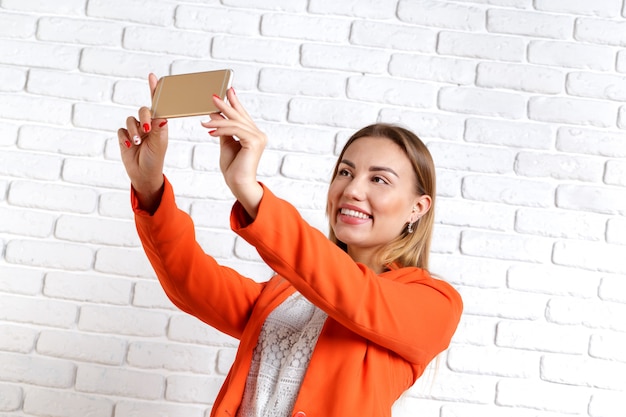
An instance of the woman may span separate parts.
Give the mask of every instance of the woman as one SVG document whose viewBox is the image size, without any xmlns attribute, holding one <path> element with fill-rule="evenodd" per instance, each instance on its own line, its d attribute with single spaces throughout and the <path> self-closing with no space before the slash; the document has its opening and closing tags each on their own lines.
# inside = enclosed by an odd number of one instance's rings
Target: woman
<svg viewBox="0 0 626 417">
<path fill-rule="evenodd" d="M 390 416 L 393 402 L 420 377 L 428 363 L 448 346 L 463 311 L 461 297 L 448 283 L 432 278 L 427 271 L 435 192 L 434 166 L 426 148 L 413 133 L 395 126 L 375 125 L 359 131 L 348 141 L 338 160 L 328 194 L 327 209 L 331 232 L 330 240 L 306 223 L 292 205 L 278 198 L 256 179 L 256 170 L 267 139 L 258 129 L 231 88 L 227 94 L 228 102 L 212 97 L 221 114 L 212 114 L 209 121 L 201 123 L 220 141 L 220 169 L 236 200 L 231 215 L 231 228 L 254 246 L 276 275 L 267 282 L 258 283 L 218 264 L 197 245 L 191 218 L 176 207 L 173 190 L 162 171 L 167 144 L 167 120 L 150 118 L 150 109 L 141 107 L 138 119 L 129 116 L 125 128 L 118 131 L 122 159 L 132 183 L 132 200 L 137 229 L 147 255 L 167 295 L 179 308 L 240 341 L 237 356 L 213 407 L 211 416 Z M 157 81 L 152 73 L 148 79 L 153 92 Z"/>
</svg>

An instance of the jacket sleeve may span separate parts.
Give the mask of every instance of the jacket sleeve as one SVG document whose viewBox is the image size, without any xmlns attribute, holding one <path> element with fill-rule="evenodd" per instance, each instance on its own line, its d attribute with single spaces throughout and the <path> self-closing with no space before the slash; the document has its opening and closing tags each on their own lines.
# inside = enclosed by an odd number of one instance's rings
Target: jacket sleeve
<svg viewBox="0 0 626 417">
<path fill-rule="evenodd" d="M 195 239 L 194 225 L 190 216 L 176 206 L 173 189 L 166 177 L 163 194 L 158 210 L 152 215 L 140 209 L 135 193 L 131 190 L 131 201 L 135 215 L 136 227 L 145 252 L 167 296 L 179 308 L 227 334 L 239 339 L 263 285 L 242 276 L 232 269 L 220 265 L 211 257 L 205 253 Z"/>
<path fill-rule="evenodd" d="M 413 267 L 396 269 L 379 275 L 363 264 L 357 263 L 319 231 L 306 223 L 292 205 L 278 198 L 264 187 L 264 194 L 256 219 L 251 223 L 242 207 L 236 203 L 231 216 L 231 226 L 233 230 L 253 245 L 271 268 L 286 279 L 302 294 L 336 320 L 354 332 L 396 353 L 413 363 L 427 363 L 448 346 L 460 319 L 462 308 L 462 298 L 452 286 L 443 281 L 432 278 L 425 270 Z"/>
</svg>

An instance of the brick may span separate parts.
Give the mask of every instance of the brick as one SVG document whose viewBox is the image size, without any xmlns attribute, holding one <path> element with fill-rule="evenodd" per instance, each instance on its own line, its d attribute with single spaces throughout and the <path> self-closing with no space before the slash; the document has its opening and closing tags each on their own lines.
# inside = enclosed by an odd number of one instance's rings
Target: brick
<svg viewBox="0 0 626 417">
<path fill-rule="evenodd" d="M 18 135 L 18 124 L 8 123 L 5 121 L 0 122 L 0 123 L 0 147 L 13 147 L 16 143 Z M 2 71 L 0 69 L 0 76 Z"/>
<path fill-rule="evenodd" d="M 211 38 L 201 33 L 178 30 L 173 30 L 169 28 L 135 27 L 128 27 L 124 30 L 123 47 L 131 50 L 152 52 L 166 54 L 174 54 L 195 57 L 204 57 L 209 55 L 211 50 Z"/>
<path fill-rule="evenodd" d="M 390 48 L 394 50 L 401 50 L 434 53 L 436 48 L 437 34 L 433 29 L 405 25 L 402 25 L 363 20 L 357 20 L 352 23 L 349 38 L 351 44 L 369 47 Z"/>
<path fill-rule="evenodd" d="M 476 228 L 499 231 L 512 231 L 515 219 L 515 209 L 512 207 L 474 202 L 465 200 L 449 199 L 440 199 L 437 204 L 436 213 L 436 222 L 455 226 Z"/>
<path fill-rule="evenodd" d="M 440 168 L 455 169 L 466 171 L 489 173 L 512 173 L 515 160 L 515 152 L 511 150 L 507 149 L 476 145 L 472 145 L 438 142 L 429 142 L 427 145 L 430 151 L 436 166 Z"/>
<path fill-rule="evenodd" d="M 626 245 L 626 220 L 618 218 L 613 218 L 608 220 L 607 224 L 606 235 L 606 239 L 608 243 Z"/>
<path fill-rule="evenodd" d="M 523 291 L 542 293 L 563 296 L 563 297 L 572 296 L 589 299 L 597 297 L 599 279 L 593 272 L 555 266 L 535 265 L 515 265 L 507 272 L 507 286 L 512 289 Z"/>
<path fill-rule="evenodd" d="M 548 237 L 575 239 L 581 239 L 597 241 L 604 239 L 605 218 L 594 214 L 577 212 L 578 211 L 565 211 L 529 209 L 522 208 L 517 211 L 515 222 L 515 231 L 525 234 L 530 234 Z"/>
<path fill-rule="evenodd" d="M 5 251 L 5 257 L 6 261 L 15 264 L 54 268 L 77 271 L 87 270 L 91 268 L 93 261 L 93 252 L 91 248 L 80 245 L 66 244 L 53 241 L 33 240 L 11 240 L 7 245 Z"/>
<path fill-rule="evenodd" d="M 554 248 L 553 261 L 555 264 L 586 269 L 622 274 L 626 273 L 626 264 L 620 254 L 623 254 L 623 247 L 619 245 L 612 245 L 599 243 L 580 241 L 562 241 L 556 243 Z"/>
<path fill-rule="evenodd" d="M 42 389 L 30 388 L 26 392 L 24 403 L 24 412 L 34 415 L 44 415 L 56 417 L 77 417 L 86 415 L 96 417 L 108 417 L 113 414 L 114 403 L 111 399 L 99 398 L 89 395 L 78 394 L 71 392 L 59 392 Z"/>
<path fill-rule="evenodd" d="M 473 417 L 479 415 L 483 417 L 500 417 L 503 411 L 503 407 L 490 405 L 477 405 L 466 403 L 453 403 L 449 402 L 441 406 L 441 417 Z M 563 417 L 562 413 L 546 411 L 544 410 L 539 411 L 531 408 L 518 408 L 506 407 L 507 417 Z M 405 417 L 411 417 L 410 414 Z"/>
<path fill-rule="evenodd" d="M 473 60 L 468 60 L 444 57 L 394 53 L 391 57 L 388 70 L 390 75 L 414 79 L 419 79 L 461 85 L 468 85 L 474 83 L 476 70 L 476 64 Z"/>
<path fill-rule="evenodd" d="M 297 65 L 300 55 L 300 44 L 293 42 L 271 39 L 266 39 L 224 36 L 216 36 L 213 38 L 212 51 L 212 56 L 217 59 L 250 61 L 258 63 L 292 66 Z"/>
<path fill-rule="evenodd" d="M 144 79 L 151 72 L 164 75 L 169 74 L 169 70 L 172 58 L 166 55 L 132 52 L 98 47 L 86 47 L 82 51 L 79 68 L 83 72 L 108 76 L 131 77 Z"/>
<path fill-rule="evenodd" d="M 535 152 L 520 152 L 517 156 L 515 163 L 515 172 L 519 175 L 525 176 L 594 182 L 601 181 L 604 169 L 604 162 L 596 158 L 588 158 L 577 156 L 558 154 L 550 154 Z"/>
<path fill-rule="evenodd" d="M 70 102 L 55 98 L 49 98 L 38 96 L 24 96 L 13 94 L 0 94 L 0 117 L 10 119 L 31 121 L 35 122 L 62 125 L 70 123 L 72 111 L 72 106 Z"/>
<path fill-rule="evenodd" d="M 44 295 L 51 297 L 81 301 L 99 303 L 106 303 L 122 305 L 128 304 L 131 297 L 132 285 L 129 280 L 110 277 L 104 277 L 100 275 L 74 274 L 62 272 L 47 272 L 45 279 L 45 284 L 43 290 Z"/>
<path fill-rule="evenodd" d="M 133 214 L 130 203 L 130 195 L 128 191 L 125 192 L 107 192 L 101 194 L 98 203 L 98 212 L 101 216 L 124 219 L 133 219 Z"/>
<path fill-rule="evenodd" d="M 490 378 L 479 375 L 459 374 L 450 372 L 445 374 L 445 383 L 438 382 L 427 385 L 426 387 L 419 383 L 416 384 L 408 391 L 407 396 L 416 396 L 428 389 L 428 398 L 437 401 L 447 401 L 453 398 L 457 399 L 465 404 L 470 402 L 474 404 L 492 404 L 494 395 L 494 381 Z M 435 381 L 443 381 L 444 376 L 438 372 L 435 377 Z"/>
<path fill-rule="evenodd" d="M 556 149 L 563 152 L 579 153 L 589 155 L 596 155 L 612 157 L 626 157 L 626 141 L 623 140 L 623 134 L 604 130 L 597 130 L 569 127 L 562 127 L 557 132 L 556 145 Z"/>
<path fill-rule="evenodd" d="M 495 33 L 499 33 L 528 36 L 531 37 L 542 37 L 556 39 L 570 39 L 574 26 L 574 19 L 569 16 L 514 10 L 498 9 L 494 9 L 487 10 L 487 31 Z"/>
<path fill-rule="evenodd" d="M 80 44 L 117 47 L 121 46 L 123 30 L 123 26 L 117 23 L 106 21 L 99 21 L 92 19 L 79 19 L 59 17 L 44 17 L 38 20 L 37 31 L 37 38 L 46 41 L 74 44 Z"/>
<path fill-rule="evenodd" d="M 210 374 L 214 367 L 217 353 L 215 349 L 204 347 L 178 344 L 145 342 L 138 341 L 130 344 L 128 351 L 127 360 L 129 365 L 134 367 L 152 369 L 164 369 L 181 372 L 188 372 Z"/>
<path fill-rule="evenodd" d="M 135 277 L 151 278 L 154 277 L 154 271 L 148 261 L 143 251 L 138 249 L 134 249 L 110 248 L 106 247 L 98 250 L 96 256 L 94 267 L 95 271 L 111 274 Z"/>
<path fill-rule="evenodd" d="M 572 72 L 567 75 L 566 90 L 569 95 L 576 96 L 603 99 L 618 101 L 626 101 L 626 77 L 606 74 L 600 74 L 584 72 Z"/>
<path fill-rule="evenodd" d="M 507 177 L 494 177 L 479 175 L 473 175 L 464 177 L 462 187 L 462 197 L 472 200 L 485 201 L 530 207 L 552 207 L 554 203 L 554 198 L 555 188 L 552 184 L 545 182 Z"/>
<path fill-rule="evenodd" d="M 231 232 L 220 232 L 204 230 L 198 230 L 197 233 L 196 239 L 204 251 L 214 257 L 221 258 L 227 258 L 232 256 L 234 245 L 235 247 L 235 235 Z"/>
<path fill-rule="evenodd" d="M 149 400 L 154 400 L 160 398 L 165 389 L 165 378 L 161 375 L 148 372 L 97 366 L 84 364 L 78 366 L 75 386 L 77 391 L 98 394 L 112 395 L 137 398 Z"/>
<path fill-rule="evenodd" d="M 431 251 L 435 253 L 440 253 L 451 254 L 458 253 L 459 249 L 460 231 L 455 228 L 443 226 L 439 226 L 434 229 L 432 242 Z"/>
<path fill-rule="evenodd" d="M 168 26 L 172 24 L 176 4 L 170 2 L 165 0 L 156 0 L 150 2 L 150 7 L 146 10 L 145 3 L 139 2 L 130 4 L 124 0 L 90 0 L 87 4 L 86 12 L 87 16 L 111 19 L 116 20 L 120 20 L 120 10 L 124 10 L 124 19 L 133 22 L 159 26 Z"/>
<path fill-rule="evenodd" d="M 262 68 L 259 75 L 258 87 L 260 91 L 268 93 L 276 93 L 289 94 L 295 96 L 305 95 L 305 96 L 328 97 L 336 98 L 345 96 L 347 77 L 346 75 L 332 72 L 308 70 L 304 71 L 300 70 L 277 68 Z"/>
<path fill-rule="evenodd" d="M 327 182 L 331 179 L 332 171 L 334 167 L 336 160 L 334 156 L 329 157 L 312 155 L 294 155 L 286 155 L 280 169 L 281 174 L 288 178 L 316 181 Z"/>
<path fill-rule="evenodd" d="M 13 181 L 9 190 L 8 201 L 14 205 L 24 207 L 39 208 L 47 210 L 80 213 L 86 214 L 94 212 L 97 204 L 97 193 L 92 189 L 57 184 L 45 183 L 39 183 L 28 181 Z"/>
<path fill-rule="evenodd" d="M 72 121 L 75 126 L 92 130 L 94 129 L 108 131 L 116 135 L 118 129 L 125 126 L 126 119 L 130 116 L 135 116 L 137 113 L 135 109 L 124 108 L 105 104 L 90 103 L 84 102 L 74 103 L 74 111 Z"/>
<path fill-rule="evenodd" d="M 465 129 L 464 138 L 467 142 L 488 144 L 519 148 L 544 149 L 550 149 L 553 141 L 554 130 L 551 126 L 546 124 L 519 122 L 486 119 L 468 118 L 465 124 Z"/>
<path fill-rule="evenodd" d="M 473 316 L 466 315 L 460 322 L 453 337 L 453 341 L 461 345 L 488 346 L 492 346 L 495 338 L 495 331 L 497 319 L 489 317 Z"/>
<path fill-rule="evenodd" d="M 558 208 L 572 209 L 580 211 L 587 211 L 606 214 L 624 214 L 626 205 L 626 195 L 622 189 L 589 185 L 562 184 L 557 188 L 556 199 L 556 204 Z"/>
<path fill-rule="evenodd" d="M 183 171 L 174 170 L 165 172 L 169 180 L 173 184 L 177 194 L 182 197 L 193 198 L 212 198 L 220 200 L 230 199 L 232 194 L 226 185 L 221 174 L 216 172 L 214 173 L 198 171 Z"/>
<path fill-rule="evenodd" d="M 40 294 L 43 283 L 43 272 L 38 270 L 19 267 L 3 266 L 0 266 L 0 291 L 4 292 L 8 292 L 16 294 L 33 295 Z"/>
<path fill-rule="evenodd" d="M 578 125 L 589 125 L 597 127 L 609 127 L 614 126 L 617 112 L 617 106 L 612 103 L 598 100 L 593 100 L 573 99 L 561 97 L 533 97 L 529 99 L 528 108 L 528 117 L 533 120 L 546 122 L 571 124 Z"/>
<path fill-rule="evenodd" d="M 25 125 L 20 128 L 17 143 L 19 148 L 27 150 L 87 157 L 102 155 L 106 136 L 97 132 L 89 131 L 89 132 L 78 129 L 62 129 L 53 127 L 33 125 Z M 85 134 L 89 134 L 89 140 L 85 140 Z"/>
<path fill-rule="evenodd" d="M 0 383 L 0 411 L 15 411 L 19 409 L 22 405 L 23 395 L 22 388 L 17 386 L 12 385 L 3 383 Z"/>
<path fill-rule="evenodd" d="M 458 171 L 439 169 L 441 170 L 437 170 L 437 193 L 439 196 L 452 198 L 455 197 L 460 197 L 461 193 L 462 183 L 464 177 L 464 173 Z"/>
<path fill-rule="evenodd" d="M 219 347 L 237 347 L 238 340 L 218 331 L 214 328 L 200 321 L 194 317 L 184 314 L 172 315 L 169 323 L 167 337 L 175 342 L 191 343 Z"/>
<path fill-rule="evenodd" d="M 5 39 L 0 39 L 0 63 L 11 65 L 31 67 L 42 67 L 51 69 L 70 70 L 78 69 L 79 59 L 81 52 L 80 48 L 68 45 L 40 43 L 36 42 Z"/>
<path fill-rule="evenodd" d="M 218 350 L 218 354 L 216 366 L 217 373 L 221 375 L 227 375 L 235 359 L 237 351 L 235 348 L 223 348 Z"/>
<path fill-rule="evenodd" d="M 496 288 L 495 289 L 471 287 L 457 287 L 463 298 L 464 302 L 464 312 L 468 314 L 491 317 L 505 318 L 519 320 L 536 320 L 542 318 L 545 312 L 547 298 L 545 295 L 528 293 Z"/>
<path fill-rule="evenodd" d="M 308 12 L 314 14 L 321 14 L 342 15 L 359 18 L 380 19 L 389 19 L 395 17 L 397 0 L 350 0 L 339 2 L 331 0 L 309 0 Z"/>
<path fill-rule="evenodd" d="M 204 227 L 228 229 L 229 220 L 233 202 L 231 201 L 219 201 L 204 200 L 200 201 L 194 201 L 191 206 L 190 214 L 194 221 L 196 227 Z"/>
<path fill-rule="evenodd" d="M 220 3 L 229 6 L 249 9 L 250 8 L 255 8 L 279 11 L 306 12 L 308 0 L 274 0 L 270 2 L 259 3 L 257 0 L 221 0 L 214 3 Z"/>
<path fill-rule="evenodd" d="M 610 332 L 595 334 L 591 335 L 589 346 L 589 355 L 594 358 L 605 359 L 620 362 L 626 362 L 626 354 L 622 348 L 626 342 L 626 337 L 623 333 Z"/>
<path fill-rule="evenodd" d="M 205 407 L 201 408 L 197 406 L 181 404 L 152 401 L 138 401 L 118 400 L 115 406 L 116 413 L 122 416 L 145 417 L 205 417 Z"/>
<path fill-rule="evenodd" d="M 78 325 L 79 330 L 88 332 L 109 333 L 124 335 L 151 337 L 161 336 L 165 334 L 167 323 L 167 317 L 165 314 L 158 312 L 125 307 L 118 307 L 95 305 L 85 305 L 81 309 Z"/>
<path fill-rule="evenodd" d="M 554 355 L 543 356 L 541 363 L 541 378 L 546 381 L 560 384 L 564 384 L 622 391 L 626 388 L 626 378 L 623 377 L 626 370 L 626 363 L 618 363 L 611 361 L 582 357 L 566 357 Z"/>
<path fill-rule="evenodd" d="M 174 402 L 191 403 L 212 404 L 220 389 L 224 381 L 223 377 L 200 376 L 186 375 L 172 375 L 167 377 L 167 382 L 165 394 L 166 399 Z"/>
<path fill-rule="evenodd" d="M 623 51 L 619 51 L 617 55 L 617 62 L 616 67 L 617 71 L 622 73 L 626 73 L 626 52 Z"/>
<path fill-rule="evenodd" d="M 618 117 L 617 126 L 622 129 L 626 129 L 626 106 L 622 106 L 619 110 Z"/>
<path fill-rule="evenodd" d="M 16 234 L 17 235 L 32 237 L 46 237 L 50 235 L 57 217 L 53 214 L 36 211 L 0 207 L 0 232 Z"/>
<path fill-rule="evenodd" d="M 497 326 L 495 341 L 496 345 L 501 347 L 567 354 L 582 354 L 586 352 L 588 343 L 588 339 L 585 334 L 574 328 L 554 324 L 523 321 L 500 321 Z"/>
<path fill-rule="evenodd" d="M 431 84 L 401 80 L 390 80 L 386 78 L 369 76 L 365 76 L 354 76 L 349 78 L 346 93 L 348 98 L 361 101 L 379 102 L 415 108 L 432 108 L 436 101 L 436 90 Z"/>
<path fill-rule="evenodd" d="M 610 160 L 606 162 L 606 168 L 604 176 L 604 183 L 611 185 L 626 186 L 626 162 L 618 160 Z"/>
<path fill-rule="evenodd" d="M 448 350 L 447 359 L 447 364 L 450 369 L 455 372 L 516 378 L 538 378 L 537 364 L 539 360 L 537 353 L 517 350 L 468 346 L 454 346 Z"/>
<path fill-rule="evenodd" d="M 594 329 L 606 329 L 624 332 L 626 326 L 622 318 L 626 311 L 626 307 L 624 304 L 603 302 L 594 300 L 578 300 L 571 298 L 562 298 L 551 299 L 545 312 L 545 317 L 549 322 L 562 325 L 574 325 L 583 326 Z"/>
<path fill-rule="evenodd" d="M 295 98 L 290 101 L 289 106 L 288 121 L 295 123 L 318 124 L 335 127 L 358 128 L 376 122 L 378 111 L 375 105 L 366 104 L 349 101 L 326 100 L 303 98 Z"/>
<path fill-rule="evenodd" d="M 527 9 L 532 8 L 532 0 L 458 0 L 464 2 L 469 2 L 473 3 L 495 5 L 523 9 Z"/>
<path fill-rule="evenodd" d="M 57 219 L 55 230 L 55 237 L 61 240 L 67 240 L 73 242 L 77 242 L 107 245 L 137 247 L 141 245 L 133 222 L 71 215 L 62 215 Z"/>
<path fill-rule="evenodd" d="M 157 282 L 140 281 L 135 284 L 132 296 L 132 305 L 138 307 L 155 308 L 175 310 L 173 303 L 168 299 L 159 283 Z"/>
<path fill-rule="evenodd" d="M 469 31 L 479 31 L 485 27 L 485 13 L 483 9 L 475 7 L 431 0 L 425 0 L 418 2 L 407 0 L 401 0 L 398 4 L 397 15 L 400 20 L 413 24 L 424 26 L 430 26 L 439 27 Z"/>
<path fill-rule="evenodd" d="M 75 366 L 71 363 L 54 359 L 44 358 L 19 354 L 0 352 L 0 380 L 7 382 L 13 382 L 23 384 L 31 384 L 40 386 L 60 388 L 68 388 L 72 386 L 75 372 Z M 46 372 L 42 372 L 45 368 Z"/>
<path fill-rule="evenodd" d="M 24 90 L 26 84 L 27 76 L 27 70 L 20 68 L 16 68 L 4 67 L 0 69 L 0 76 L 4 82 L 0 86 L 0 91 L 5 92 L 19 92 Z"/>
<path fill-rule="evenodd" d="M 188 60 L 183 59 L 174 61 L 171 65 L 172 74 L 177 74 L 229 68 L 233 70 L 235 74 L 233 78 L 232 85 L 236 91 L 256 90 L 258 82 L 259 66 L 253 63 L 249 64 L 240 62 L 212 60 L 208 61 L 204 60 Z"/>
<path fill-rule="evenodd" d="M 517 37 L 487 35 L 480 33 L 450 32 L 443 31 L 439 33 L 437 52 L 440 54 L 457 56 L 478 59 L 485 59 L 501 61 L 521 62 L 525 55 L 525 45 L 521 38 Z"/>
<path fill-rule="evenodd" d="M 56 71 L 51 71 L 40 69 L 32 69 L 29 73 L 27 86 L 27 91 L 31 93 L 77 100 L 92 101 L 98 102 L 107 100 L 111 97 L 113 81 L 100 77 Z"/>
<path fill-rule="evenodd" d="M 600 391 L 595 391 L 589 404 L 589 415 L 592 417 L 620 417 L 620 415 L 626 406 L 626 400 L 622 392 Z"/>
<path fill-rule="evenodd" d="M 521 95 L 483 89 L 468 87 L 445 87 L 439 90 L 438 104 L 439 108 L 443 110 L 463 113 L 476 114 L 514 119 L 520 119 L 526 114 L 526 99 Z"/>
<path fill-rule="evenodd" d="M 37 17 L 25 14 L 11 13 L 4 11 L 2 15 L 0 15 L 0 35 L 3 38 L 10 38 L 25 39 L 33 37 L 35 34 L 37 26 Z"/>
<path fill-rule="evenodd" d="M 251 36 L 258 35 L 261 17 L 260 13 L 221 7 L 207 7 L 206 5 L 198 6 L 180 5 L 176 7 L 175 16 L 175 26 L 180 29 L 188 29 L 237 35 Z"/>
<path fill-rule="evenodd" d="M 463 231 L 461 241 L 461 253 L 473 256 L 481 256 L 493 258 L 534 262 L 546 262 L 550 260 L 552 242 L 546 239 L 527 236 L 489 232 L 469 231 Z"/>
<path fill-rule="evenodd" d="M 480 87 L 495 88 L 502 88 L 544 94 L 557 94 L 562 92 L 565 76 L 560 70 L 528 65 L 519 64 L 484 62 L 478 65 L 477 72 L 476 85 Z"/>
<path fill-rule="evenodd" d="M 34 329 L 18 325 L 4 324 L 0 324 L 0 351 L 6 351 L 24 353 L 32 352 L 35 345 L 35 342 L 38 336 L 38 332 Z M 2 391 L 1 384 L 0 386 L 0 392 Z"/>
<path fill-rule="evenodd" d="M 301 46 L 301 63 L 303 67 L 322 69 L 330 69 L 370 74 L 381 74 L 386 72 L 390 56 L 389 52 L 384 50 L 351 46 L 320 44 L 312 44 L 308 43 Z"/>
<path fill-rule="evenodd" d="M 126 341 L 120 338 L 86 334 L 82 334 L 74 331 L 43 330 L 39 336 L 36 349 L 37 353 L 42 355 L 78 361 L 112 365 L 121 365 L 124 361 L 126 353 Z"/>
<path fill-rule="evenodd" d="M 0 156 L 0 174 L 7 175 L 13 177 L 29 178 L 43 180 L 54 180 L 59 178 L 59 174 L 62 166 L 63 160 L 59 157 L 50 155 L 38 154 L 17 151 L 19 152 L 4 151 Z"/>
<path fill-rule="evenodd" d="M 585 390 L 581 387 L 547 383 L 542 381 L 526 380 L 502 379 L 497 384 L 497 392 L 495 401 L 496 405 L 508 407 L 523 407 L 558 412 L 566 414 L 575 414 L 584 412 L 586 410 L 589 398 Z"/>
<path fill-rule="evenodd" d="M 574 34 L 575 39 L 579 41 L 586 42 L 619 46 L 626 46 L 626 22 L 603 19 L 579 18 L 576 22 Z"/>
<path fill-rule="evenodd" d="M 262 36 L 312 41 L 336 43 L 345 43 L 350 35 L 350 22 L 345 19 L 334 19 L 322 17 L 312 17 L 304 15 L 281 14 L 272 13 L 263 15 L 260 26 Z"/>
<path fill-rule="evenodd" d="M 266 183 L 273 192 L 278 196 L 291 202 L 296 208 L 306 210 L 325 210 L 327 197 L 328 186 L 328 182 L 314 182 L 293 180 L 281 178 L 273 179 L 268 178 Z M 298 194 L 294 194 L 293 190 L 298 190 Z"/>
<path fill-rule="evenodd" d="M 26 12 L 49 13 L 59 14 L 80 15 L 84 14 L 84 0 L 69 0 L 65 1 L 61 4 L 52 4 L 44 0 L 36 0 L 25 3 L 19 0 L 5 0 L 3 3 L 3 9 L 17 10 Z"/>
<path fill-rule="evenodd" d="M 615 17 L 619 16 L 621 6 L 622 2 L 619 0 L 601 0 L 590 2 L 583 0 L 535 0 L 534 7 L 538 10 L 568 14 L 575 14 L 608 17 Z"/>
<path fill-rule="evenodd" d="M 546 41 L 538 40 L 529 42 L 527 55 L 529 63 L 559 67 L 585 69 L 603 71 L 607 71 L 613 68 L 615 61 L 615 57 L 613 49 L 609 47 L 600 46 L 581 43 L 558 41 Z"/>
<path fill-rule="evenodd" d="M 124 79 L 115 82 L 112 88 L 112 103 L 118 103 L 125 106 L 133 106 L 140 107 L 149 105 L 151 101 L 149 89 L 146 80 Z"/>
</svg>

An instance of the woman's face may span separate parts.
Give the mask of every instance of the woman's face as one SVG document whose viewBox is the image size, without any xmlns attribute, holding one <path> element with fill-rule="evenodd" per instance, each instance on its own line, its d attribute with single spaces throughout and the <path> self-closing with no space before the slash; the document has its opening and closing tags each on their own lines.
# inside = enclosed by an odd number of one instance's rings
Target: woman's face
<svg viewBox="0 0 626 417">
<path fill-rule="evenodd" d="M 408 157 L 398 145 L 388 138 L 366 136 L 358 139 L 350 145 L 339 162 L 337 174 L 330 184 L 328 198 L 329 220 L 336 237 L 347 245 L 349 253 L 355 261 L 371 264 L 372 256 L 378 249 L 400 235 L 408 222 L 414 222 L 421 213 L 420 198 L 416 192 L 416 176 Z"/>
</svg>

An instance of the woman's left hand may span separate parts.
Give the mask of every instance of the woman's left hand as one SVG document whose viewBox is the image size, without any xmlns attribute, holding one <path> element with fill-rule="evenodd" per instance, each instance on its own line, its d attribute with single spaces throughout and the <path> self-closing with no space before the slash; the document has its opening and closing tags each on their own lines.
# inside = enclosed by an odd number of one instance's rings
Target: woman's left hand
<svg viewBox="0 0 626 417">
<path fill-rule="evenodd" d="M 212 97 L 215 104 L 221 113 L 214 113 L 210 115 L 211 120 L 207 122 L 202 122 L 203 127 L 211 129 L 209 133 L 213 136 L 220 136 L 220 167 L 226 183 L 234 195 L 250 216 L 254 219 L 264 191 L 256 179 L 258 165 L 267 141 L 266 135 L 260 131 L 248 113 L 239 101 L 232 87 L 227 92 L 228 103 L 216 96 Z"/>
</svg>

